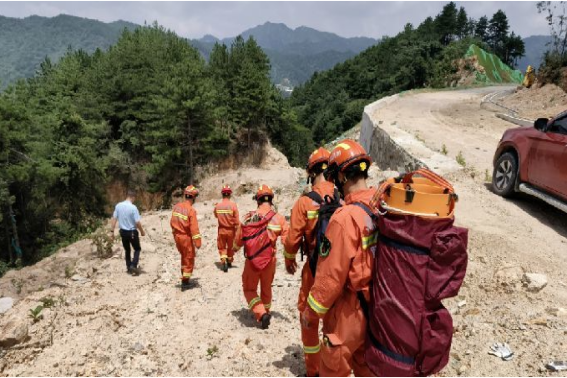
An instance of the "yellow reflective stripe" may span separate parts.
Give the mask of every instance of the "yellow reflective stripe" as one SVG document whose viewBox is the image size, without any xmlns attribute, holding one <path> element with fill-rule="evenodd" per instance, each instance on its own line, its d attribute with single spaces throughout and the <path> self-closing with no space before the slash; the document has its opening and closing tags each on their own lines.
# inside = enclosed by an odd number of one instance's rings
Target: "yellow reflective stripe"
<svg viewBox="0 0 567 378">
<path fill-rule="evenodd" d="M 325 314 L 329 309 L 320 304 L 319 302 L 315 300 L 311 293 L 309 293 L 308 299 L 308 303 L 309 305 L 313 310 L 314 311 L 319 314 Z"/>
<path fill-rule="evenodd" d="M 182 214 L 177 212 L 173 212 L 173 214 L 172 215 L 176 217 L 180 218 L 184 220 L 188 220 L 188 216 Z"/>
<path fill-rule="evenodd" d="M 283 254 L 286 259 L 295 260 L 296 256 L 296 254 L 292 254 L 287 252 L 287 250 L 286 252 L 284 249 Z"/>
<path fill-rule="evenodd" d="M 224 254 L 226 255 L 221 255 L 220 257 L 221 259 L 225 259 L 228 258 L 228 255 Z"/>
<path fill-rule="evenodd" d="M 231 210 L 217 210 L 216 213 L 219 214 L 233 214 L 233 211 Z"/>
<path fill-rule="evenodd" d="M 319 211 L 317 210 L 313 210 L 311 211 L 307 211 L 307 218 L 311 220 L 313 219 L 317 219 L 319 214 Z"/>
<path fill-rule="evenodd" d="M 351 148 L 350 145 L 349 145 L 345 143 L 341 143 L 337 145 L 336 148 L 340 147 L 345 150 L 349 150 Z"/>
<path fill-rule="evenodd" d="M 305 354 L 312 354 L 319 353 L 321 348 L 319 343 L 317 346 L 308 346 L 304 345 L 303 348 Z"/>
<path fill-rule="evenodd" d="M 368 236 L 365 237 L 364 235 L 362 238 L 362 248 L 365 249 L 377 244 L 379 235 L 378 231 L 377 231 L 372 234 Z"/>
<path fill-rule="evenodd" d="M 251 309 L 262 300 L 261 299 L 260 297 L 256 297 L 252 299 L 249 303 L 249 309 Z"/>
<path fill-rule="evenodd" d="M 192 235 L 192 239 L 200 239 L 201 238 L 201 234 L 197 234 L 193 236 Z"/>
<path fill-rule="evenodd" d="M 267 303 L 269 304 L 264 304 L 265 309 L 270 309 L 271 307 L 271 303 Z"/>
<path fill-rule="evenodd" d="M 183 274 L 183 278 L 190 278 L 192 275 L 192 273 L 188 273 L 184 272 Z"/>
<path fill-rule="evenodd" d="M 267 228 L 268 230 L 277 231 L 281 231 L 281 227 L 280 225 L 268 224 Z"/>
</svg>

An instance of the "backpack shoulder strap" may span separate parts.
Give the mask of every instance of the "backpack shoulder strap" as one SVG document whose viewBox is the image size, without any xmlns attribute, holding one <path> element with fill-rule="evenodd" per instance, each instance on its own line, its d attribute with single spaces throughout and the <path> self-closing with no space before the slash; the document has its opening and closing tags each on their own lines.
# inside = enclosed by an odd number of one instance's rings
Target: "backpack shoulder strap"
<svg viewBox="0 0 567 378">
<path fill-rule="evenodd" d="M 265 219 L 266 223 L 270 223 L 269 222 L 276 214 L 276 212 L 272 210 L 269 211 L 271 212 L 268 212 L 264 217 L 264 221 Z"/>
<path fill-rule="evenodd" d="M 362 209 L 369 215 L 372 220 L 374 220 L 378 217 L 377 216 L 370 208 L 370 207 L 363 203 L 359 202 L 355 202 L 352 204 Z"/>
<path fill-rule="evenodd" d="M 324 201 L 322 197 L 316 192 L 314 191 L 312 191 L 304 195 L 306 196 L 319 204 L 322 204 Z"/>
</svg>

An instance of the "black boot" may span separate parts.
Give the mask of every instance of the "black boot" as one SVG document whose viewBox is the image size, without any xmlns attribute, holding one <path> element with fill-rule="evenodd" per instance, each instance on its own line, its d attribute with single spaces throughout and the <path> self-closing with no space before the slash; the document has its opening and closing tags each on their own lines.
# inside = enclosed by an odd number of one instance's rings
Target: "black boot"
<svg viewBox="0 0 567 378">
<path fill-rule="evenodd" d="M 265 313 L 261 318 L 261 328 L 264 329 L 268 329 L 270 324 L 271 316 L 269 313 Z"/>
<path fill-rule="evenodd" d="M 228 262 L 228 268 L 232 268 L 232 262 Z"/>
<path fill-rule="evenodd" d="M 181 291 L 183 292 L 189 289 L 190 287 L 189 281 L 188 280 L 186 281 L 182 281 L 181 286 Z"/>
<path fill-rule="evenodd" d="M 222 270 L 226 273 L 228 270 L 229 265 L 228 264 L 226 261 L 223 261 L 222 266 Z"/>
</svg>

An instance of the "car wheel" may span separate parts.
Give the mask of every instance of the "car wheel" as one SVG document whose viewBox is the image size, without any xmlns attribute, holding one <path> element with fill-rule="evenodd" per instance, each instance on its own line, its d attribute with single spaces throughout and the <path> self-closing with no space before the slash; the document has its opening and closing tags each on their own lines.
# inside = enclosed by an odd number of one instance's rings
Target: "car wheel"
<svg viewBox="0 0 567 378">
<path fill-rule="evenodd" d="M 492 187 L 495 193 L 504 197 L 509 197 L 514 195 L 518 169 L 518 165 L 516 157 L 511 153 L 503 153 L 497 161 L 493 172 L 492 183 Z"/>
</svg>

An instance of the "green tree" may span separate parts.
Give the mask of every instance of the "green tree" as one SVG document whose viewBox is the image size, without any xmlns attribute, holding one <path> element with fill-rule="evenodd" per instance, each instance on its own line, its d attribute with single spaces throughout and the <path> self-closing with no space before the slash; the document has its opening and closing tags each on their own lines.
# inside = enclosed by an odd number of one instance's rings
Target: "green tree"
<svg viewBox="0 0 567 378">
<path fill-rule="evenodd" d="M 488 42 L 488 19 L 485 15 L 479 18 L 479 19 L 476 23 L 474 31 L 474 36 L 483 42 Z"/>
<path fill-rule="evenodd" d="M 436 28 L 438 33 L 440 37 L 440 41 L 443 45 L 447 45 L 453 40 L 455 36 L 458 32 L 457 19 L 457 15 L 458 11 L 455 3 L 451 1 L 450 3 L 446 4 L 443 8 L 441 12 L 435 19 Z"/>
</svg>

